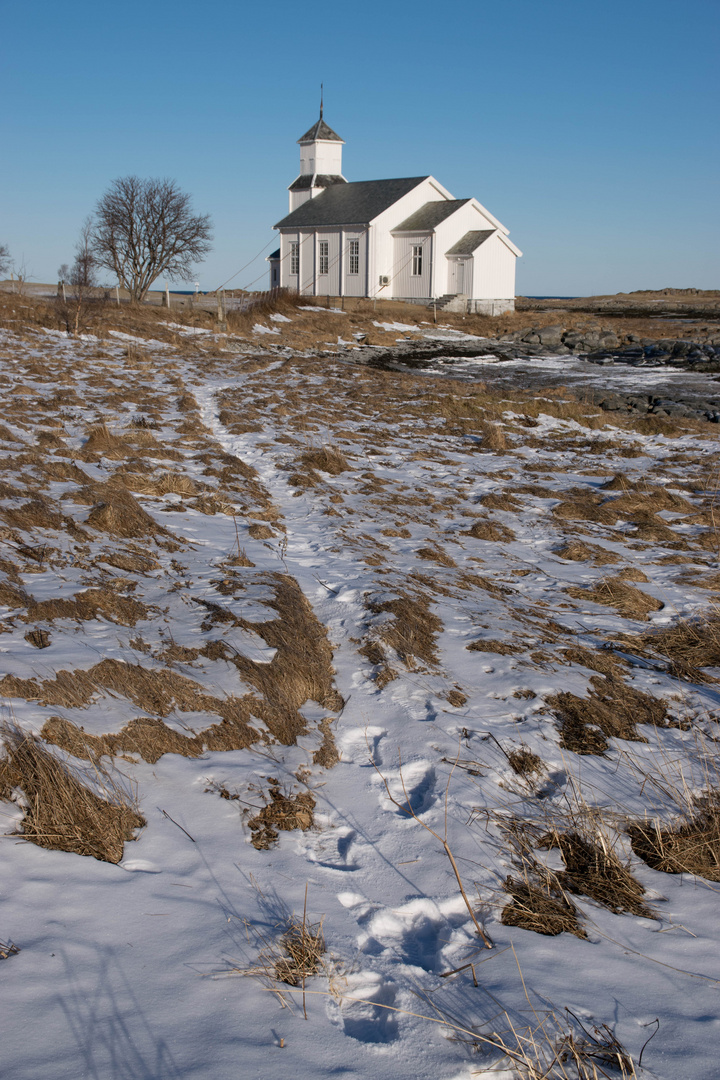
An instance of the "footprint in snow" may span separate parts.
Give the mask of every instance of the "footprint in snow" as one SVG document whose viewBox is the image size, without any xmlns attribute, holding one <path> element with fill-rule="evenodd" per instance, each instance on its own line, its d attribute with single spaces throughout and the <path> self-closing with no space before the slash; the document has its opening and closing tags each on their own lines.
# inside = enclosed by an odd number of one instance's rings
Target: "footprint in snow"
<svg viewBox="0 0 720 1080">
<path fill-rule="evenodd" d="M 328 1008 L 334 1021 L 341 1024 L 346 1035 L 360 1042 L 372 1044 L 384 1044 L 394 1041 L 398 1035 L 397 1014 L 392 1011 L 397 995 L 396 986 L 375 972 L 361 971 L 348 975 L 341 1004 L 330 1003 Z"/>
<path fill-rule="evenodd" d="M 392 807 L 399 816 L 409 817 L 406 807 L 414 814 L 419 815 L 428 810 L 436 800 L 436 774 L 434 766 L 426 761 L 410 762 L 403 767 L 384 774 L 391 796 L 401 805 Z M 391 806 L 387 797 L 387 793 L 383 784 L 380 793 L 380 804 L 387 809 Z"/>
<path fill-rule="evenodd" d="M 339 827 L 322 833 L 306 851 L 308 859 L 317 865 L 330 869 L 342 871 L 353 871 L 359 868 L 359 864 L 353 856 L 356 849 L 356 832 L 348 827 Z"/>
<path fill-rule="evenodd" d="M 425 897 L 417 897 L 398 908 L 389 909 L 374 904 L 361 894 L 348 892 L 338 894 L 339 902 L 351 912 L 362 932 L 357 937 L 358 948 L 366 955 L 390 954 L 400 963 L 430 971 L 438 971 L 452 965 L 445 953 L 455 954 L 474 942 L 474 936 L 467 930 L 468 915 L 461 897 L 454 897 L 439 903 Z"/>
<path fill-rule="evenodd" d="M 402 963 L 431 972 L 441 970 L 448 965 L 442 954 L 447 948 L 466 947 L 469 939 L 463 927 L 467 920 L 467 914 L 461 899 L 454 898 L 439 905 L 428 897 L 418 897 L 399 908 L 376 910 L 367 921 L 367 937 L 382 945 L 383 951 L 390 950 Z"/>
<path fill-rule="evenodd" d="M 341 741 L 342 760 L 364 767 L 372 767 L 373 762 L 379 767 L 382 763 L 382 755 L 380 749 L 380 743 L 387 733 L 385 729 L 373 726 L 362 728 L 355 728 L 347 731 Z"/>
</svg>

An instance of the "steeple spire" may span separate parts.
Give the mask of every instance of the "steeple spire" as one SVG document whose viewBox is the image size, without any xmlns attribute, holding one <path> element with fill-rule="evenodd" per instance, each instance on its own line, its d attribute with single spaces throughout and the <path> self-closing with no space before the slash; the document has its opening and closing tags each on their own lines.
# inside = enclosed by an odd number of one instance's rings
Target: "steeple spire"
<svg viewBox="0 0 720 1080">
<path fill-rule="evenodd" d="M 321 81 L 321 86 L 320 109 L 320 118 L 322 121 L 323 117 L 323 84 Z"/>
</svg>

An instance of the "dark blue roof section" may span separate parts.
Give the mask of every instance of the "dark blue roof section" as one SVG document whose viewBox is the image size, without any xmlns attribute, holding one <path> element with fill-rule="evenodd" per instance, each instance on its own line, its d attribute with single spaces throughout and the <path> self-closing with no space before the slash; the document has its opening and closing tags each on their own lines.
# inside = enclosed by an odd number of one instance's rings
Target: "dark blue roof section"
<svg viewBox="0 0 720 1080">
<path fill-rule="evenodd" d="M 345 141 L 329 127 L 321 117 L 297 142 L 300 144 L 309 143 L 320 140 L 327 141 L 335 141 L 343 143 Z"/>
<path fill-rule="evenodd" d="M 410 232 L 423 231 L 430 231 L 470 200 L 466 199 L 463 200 L 438 200 L 427 203 L 392 230 L 393 232 L 404 231 Z"/>
<path fill-rule="evenodd" d="M 292 191 L 307 190 L 313 187 L 320 187 L 325 188 L 338 183 L 348 183 L 342 175 L 324 174 L 301 174 L 290 186 L 288 190 Z"/>
<path fill-rule="evenodd" d="M 266 258 L 266 261 L 279 260 L 281 255 L 281 250 L 279 247 L 278 249 L 269 254 Z"/>
<path fill-rule="evenodd" d="M 471 231 L 467 233 L 446 252 L 446 255 L 470 255 L 484 242 L 497 231 L 493 229 L 485 230 Z"/>
<path fill-rule="evenodd" d="M 295 228 L 348 225 L 366 225 L 425 180 L 427 176 L 334 184 L 319 195 L 307 201 L 276 224 L 275 228 Z"/>
</svg>

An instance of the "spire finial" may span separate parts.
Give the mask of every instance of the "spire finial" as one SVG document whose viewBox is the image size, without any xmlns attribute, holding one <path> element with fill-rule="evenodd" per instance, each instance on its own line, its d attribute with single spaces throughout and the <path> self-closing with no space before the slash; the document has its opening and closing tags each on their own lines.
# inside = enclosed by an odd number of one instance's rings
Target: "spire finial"
<svg viewBox="0 0 720 1080">
<path fill-rule="evenodd" d="M 323 115 L 323 84 L 321 81 L 321 90 L 320 111 L 320 118 L 322 121 Z"/>
</svg>

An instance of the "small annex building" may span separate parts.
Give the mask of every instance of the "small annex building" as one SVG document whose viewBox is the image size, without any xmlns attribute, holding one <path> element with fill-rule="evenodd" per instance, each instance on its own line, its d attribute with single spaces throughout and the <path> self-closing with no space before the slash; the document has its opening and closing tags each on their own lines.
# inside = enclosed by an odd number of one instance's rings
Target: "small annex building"
<svg viewBox="0 0 720 1080">
<path fill-rule="evenodd" d="M 287 288 L 305 295 L 381 298 L 441 304 L 447 309 L 496 315 L 514 309 L 516 259 L 523 253 L 509 240 L 508 230 L 475 198 L 456 199 L 432 176 L 348 182 L 342 174 L 342 139 L 324 122 L 322 104 L 319 119 L 300 139 L 300 173 L 289 188 L 289 213 L 274 226 L 280 233 L 280 248 L 269 256 L 270 288 Z"/>
</svg>

